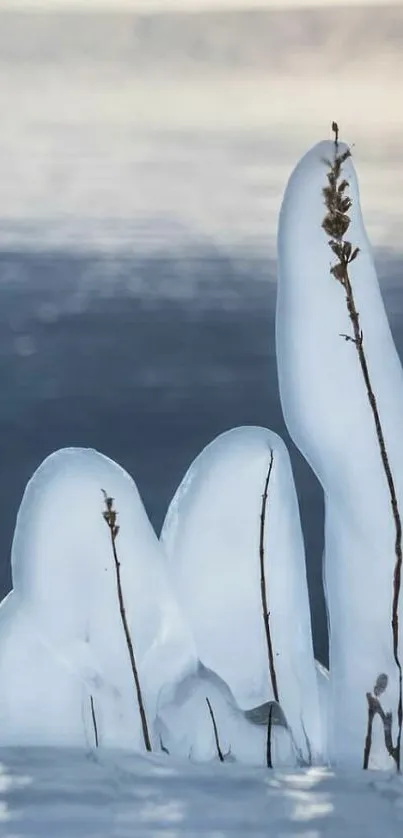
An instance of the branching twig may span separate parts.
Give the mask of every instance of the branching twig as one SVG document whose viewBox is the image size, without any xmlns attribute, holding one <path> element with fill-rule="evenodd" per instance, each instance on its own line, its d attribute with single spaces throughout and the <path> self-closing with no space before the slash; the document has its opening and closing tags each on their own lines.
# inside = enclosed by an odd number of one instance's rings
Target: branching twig
<svg viewBox="0 0 403 838">
<path fill-rule="evenodd" d="M 392 603 L 392 634 L 393 654 L 398 672 L 399 692 L 397 714 L 398 727 L 397 742 L 394 757 L 398 771 L 400 771 L 401 745 L 403 718 L 403 686 L 402 669 L 399 653 L 399 605 L 403 557 L 402 546 L 402 527 L 395 485 L 388 455 L 377 403 L 370 377 L 358 312 L 356 306 L 348 268 L 358 255 L 359 248 L 353 248 L 351 243 L 344 238 L 350 224 L 348 212 L 353 202 L 345 193 L 349 185 L 346 179 L 340 181 L 342 165 L 351 154 L 349 148 L 339 156 L 338 149 L 338 127 L 336 122 L 332 126 L 335 136 L 335 153 L 333 162 L 329 162 L 329 170 L 327 174 L 328 184 L 323 190 L 327 213 L 322 224 L 323 229 L 330 236 L 329 245 L 339 261 L 331 269 L 331 273 L 344 288 L 348 313 L 353 329 L 353 337 L 342 335 L 354 343 L 357 351 L 369 403 L 372 413 L 381 460 L 388 488 L 395 531 L 395 560 Z"/>
<path fill-rule="evenodd" d="M 99 740 L 97 724 L 94 705 L 93 697 L 94 696 L 90 695 L 90 699 L 91 713 L 92 720 L 94 732 L 95 746 L 97 749 L 99 746 Z"/>
<path fill-rule="evenodd" d="M 259 546 L 260 566 L 260 583 L 261 591 L 262 613 L 265 630 L 268 654 L 269 665 L 272 688 L 275 701 L 279 704 L 279 693 L 275 668 L 273 647 L 270 628 L 270 614 L 268 607 L 264 560 L 265 562 L 264 544 L 265 532 L 266 508 L 269 484 L 273 466 L 274 459 L 273 450 L 270 448 L 270 462 L 263 493 L 262 498 L 260 521 L 260 542 Z"/>
<path fill-rule="evenodd" d="M 116 582 L 120 614 L 129 654 L 138 703 L 143 735 L 146 750 L 151 752 L 152 749 L 140 683 L 134 652 L 133 646 L 126 614 L 121 581 L 120 564 L 117 553 L 116 544 L 116 539 L 119 532 L 119 527 L 117 524 L 117 512 L 113 507 L 114 499 L 108 496 L 104 489 L 102 490 L 104 497 L 106 509 L 102 514 L 109 528 L 116 575 Z"/>
<path fill-rule="evenodd" d="M 368 704 L 368 713 L 367 730 L 365 742 L 363 765 L 363 769 L 368 769 L 370 755 L 372 744 L 372 734 L 373 722 L 376 715 L 379 715 L 383 725 L 385 746 L 387 751 L 397 764 L 398 757 L 397 748 L 393 745 L 392 732 L 392 712 L 385 713 L 378 698 L 368 692 L 366 696 Z"/>
<path fill-rule="evenodd" d="M 225 760 L 220 744 L 219 739 L 217 726 L 212 707 L 210 701 L 208 697 L 206 697 L 206 702 L 208 706 L 209 711 L 212 722 L 213 728 L 216 747 L 219 760 L 223 763 Z"/>
<path fill-rule="evenodd" d="M 349 335 L 342 333 L 339 336 L 344 338 L 346 342 L 351 342 L 357 345 L 356 339 Z M 362 344 L 363 340 L 363 336 L 362 329 L 360 333 L 359 343 Z"/>
</svg>

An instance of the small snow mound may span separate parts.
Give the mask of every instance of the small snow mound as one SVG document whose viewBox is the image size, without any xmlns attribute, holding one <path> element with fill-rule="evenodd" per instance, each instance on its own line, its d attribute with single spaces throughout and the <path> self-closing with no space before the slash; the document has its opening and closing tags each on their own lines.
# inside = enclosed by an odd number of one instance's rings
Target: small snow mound
<svg viewBox="0 0 403 838">
<path fill-rule="evenodd" d="M 95 451 L 84 449 L 64 449 L 48 457 L 28 483 L 18 515 L 12 550 L 13 591 L 0 608 L 0 741 L 15 744 L 92 744 L 97 736 L 100 744 L 144 749 L 139 718 L 139 709 L 118 597 L 117 571 L 110 531 L 104 518 L 105 502 L 104 491 L 112 498 L 119 528 L 115 543 L 126 618 L 134 649 L 151 735 L 159 697 L 197 666 L 194 645 L 184 623 L 168 580 L 165 558 L 150 524 L 137 489 L 131 477 L 114 462 Z"/>
<path fill-rule="evenodd" d="M 321 743 L 317 687 L 314 663 L 303 544 L 298 505 L 288 452 L 282 440 L 273 432 L 259 427 L 240 427 L 223 434 L 207 446 L 190 467 L 170 506 L 161 534 L 180 604 L 193 631 L 200 660 L 227 684 L 240 708 L 249 711 L 276 697 L 269 669 L 267 639 L 262 607 L 261 563 L 262 547 L 273 654 L 280 704 L 303 752 L 306 748 L 305 729 L 315 755 L 321 752 Z M 267 498 L 263 506 L 263 497 L 267 480 Z"/>
</svg>

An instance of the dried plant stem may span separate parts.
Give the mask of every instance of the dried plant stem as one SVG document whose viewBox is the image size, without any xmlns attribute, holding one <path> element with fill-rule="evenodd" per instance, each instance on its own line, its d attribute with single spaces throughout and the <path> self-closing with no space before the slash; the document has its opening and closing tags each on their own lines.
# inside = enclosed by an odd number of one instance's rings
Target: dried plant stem
<svg viewBox="0 0 403 838">
<path fill-rule="evenodd" d="M 270 462 L 268 471 L 265 482 L 262 498 L 262 502 L 260 520 L 260 541 L 259 545 L 260 567 L 260 580 L 262 611 L 262 615 L 264 624 L 268 655 L 270 674 L 274 698 L 277 703 L 280 703 L 276 672 L 275 668 L 273 647 L 270 628 L 270 614 L 268 606 L 265 571 L 265 556 L 264 547 L 266 516 L 266 509 L 269 484 L 272 472 L 274 459 L 273 450 L 270 448 Z"/>
<path fill-rule="evenodd" d="M 220 744 L 219 739 L 217 726 L 213 710 L 210 701 L 208 697 L 206 697 L 206 702 L 208 706 L 209 711 L 212 722 L 216 747 L 219 760 L 223 763 L 225 760 Z"/>
<path fill-rule="evenodd" d="M 159 737 L 161 751 L 166 754 L 169 755 L 169 751 L 165 745 L 164 745 L 161 734 Z"/>
<path fill-rule="evenodd" d="M 351 243 L 344 238 L 350 223 L 348 212 L 351 206 L 351 199 L 344 194 L 349 184 L 346 180 L 340 181 L 342 163 L 352 154 L 348 150 L 339 156 L 338 151 L 338 127 L 336 122 L 332 127 L 335 134 L 335 154 L 333 163 L 329 163 L 328 184 L 323 191 L 326 207 L 328 211 L 322 225 L 325 232 L 331 236 L 329 244 L 339 261 L 332 267 L 331 272 L 345 290 L 348 314 L 352 325 L 354 337 L 343 335 L 346 340 L 350 340 L 355 345 L 373 418 L 381 460 L 388 488 L 395 532 L 395 560 L 392 605 L 392 631 L 393 653 L 398 672 L 399 688 L 397 715 L 398 725 L 397 744 L 392 753 L 400 772 L 401 745 L 403 716 L 403 695 L 402 668 L 399 655 L 399 600 L 400 596 L 403 554 L 402 549 L 402 527 L 395 485 L 390 464 L 376 398 L 372 385 L 365 353 L 363 336 L 348 269 L 350 263 L 355 260 L 359 252 L 358 248 L 353 249 Z"/>
<path fill-rule="evenodd" d="M 402 527 L 395 486 L 387 452 L 384 436 L 376 400 L 371 384 L 366 357 L 364 352 L 362 331 L 360 329 L 359 316 L 356 308 L 350 280 L 346 271 L 346 297 L 349 314 L 353 327 L 356 346 L 369 401 L 373 415 L 381 458 L 388 487 L 395 530 L 395 562 L 393 588 L 392 613 L 392 631 L 394 659 L 398 670 L 399 686 L 398 709 L 397 713 L 398 725 L 398 732 L 395 758 L 398 770 L 400 770 L 400 756 L 403 718 L 403 696 L 402 667 L 399 654 L 399 617 L 398 613 L 401 585 L 402 561 Z"/>
<path fill-rule="evenodd" d="M 306 730 L 302 716 L 301 717 L 301 723 L 303 731 L 306 746 L 308 758 L 307 762 L 308 766 L 312 766 L 313 762 L 313 759 L 311 743 Z"/>
<path fill-rule="evenodd" d="M 368 698 L 368 694 L 367 693 L 368 707 L 367 728 L 364 748 L 363 767 L 364 770 L 367 770 L 369 766 L 369 761 L 372 744 L 372 734 L 373 722 L 375 715 L 375 713 L 371 702 Z"/>
<path fill-rule="evenodd" d="M 384 738 L 386 750 L 396 763 L 397 761 L 397 746 L 393 746 L 392 731 L 392 713 L 385 713 L 377 697 L 368 692 L 366 695 L 368 706 L 367 730 L 365 742 L 363 764 L 363 769 L 368 769 L 369 765 L 369 761 L 372 744 L 372 736 L 373 722 L 376 715 L 380 716 L 384 730 Z"/>
<path fill-rule="evenodd" d="M 266 761 L 267 767 L 271 769 L 273 768 L 272 757 L 272 722 L 273 704 L 270 705 L 268 720 L 267 732 L 266 755 Z"/>
<path fill-rule="evenodd" d="M 139 709 L 143 736 L 145 745 L 147 751 L 151 752 L 152 750 L 146 715 L 140 682 L 134 652 L 133 646 L 126 614 L 121 579 L 120 564 L 117 553 L 116 544 L 116 539 L 119 531 L 119 527 L 116 523 L 117 517 L 117 513 L 113 506 L 114 499 L 108 496 L 106 492 L 102 490 L 104 495 L 106 511 L 102 514 L 109 528 L 115 568 L 117 592 L 121 619 L 129 655 Z"/>
<path fill-rule="evenodd" d="M 92 720 L 94 732 L 95 747 L 98 748 L 99 746 L 99 740 L 97 724 L 95 711 L 93 697 L 94 696 L 90 695 L 90 699 L 91 713 Z"/>
</svg>

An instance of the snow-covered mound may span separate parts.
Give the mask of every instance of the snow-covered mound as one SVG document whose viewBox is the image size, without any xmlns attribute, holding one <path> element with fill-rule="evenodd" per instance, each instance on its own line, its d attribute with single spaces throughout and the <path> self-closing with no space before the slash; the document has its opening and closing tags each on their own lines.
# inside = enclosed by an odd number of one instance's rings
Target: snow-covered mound
<svg viewBox="0 0 403 838">
<path fill-rule="evenodd" d="M 191 674 L 179 684 L 171 701 L 161 708 L 156 725 L 162 743 L 171 755 L 203 762 L 216 760 L 235 761 L 251 765 L 266 765 L 267 726 L 249 723 L 236 703 L 227 685 L 214 673 L 200 665 L 197 673 Z M 272 758 L 274 764 L 292 758 L 292 745 L 289 734 L 284 726 L 275 725 L 272 731 Z M 214 730 L 216 724 L 216 735 Z"/>
<path fill-rule="evenodd" d="M 269 701 L 278 698 L 295 740 L 295 750 L 309 760 L 308 738 L 314 758 L 321 753 L 321 737 L 316 676 L 313 654 L 304 552 L 298 505 L 288 453 L 282 439 L 264 428 L 244 427 L 223 434 L 205 448 L 190 467 L 171 504 L 161 534 L 161 539 L 166 551 L 179 602 L 193 631 L 200 661 L 227 684 L 239 708 L 249 714 Z M 266 594 L 268 619 L 264 619 L 262 588 Z M 269 629 L 273 667 L 269 667 L 269 643 L 266 625 Z M 265 579 L 261 579 L 262 565 Z"/>
<path fill-rule="evenodd" d="M 326 507 L 325 540 L 325 585 L 330 624 L 330 669 L 331 675 L 329 715 L 330 755 L 333 763 L 363 764 L 368 708 L 366 694 L 372 692 L 379 675 L 387 675 L 388 684 L 380 699 L 384 711 L 393 713 L 393 740 L 396 745 L 399 671 L 394 658 L 391 628 L 396 527 L 392 514 L 391 497 L 358 350 L 361 344 L 364 349 L 371 385 L 374 392 L 399 508 L 403 511 L 403 374 L 385 313 L 371 251 L 362 220 L 357 180 L 351 158 L 344 160 L 336 186 L 353 201 L 347 213 L 352 221 L 343 239 L 361 250 L 347 267 L 362 332 L 357 342 L 346 301 L 346 289 L 329 270 L 339 262 L 329 245 L 330 234 L 321 227 L 326 213 L 323 189 L 328 186 L 329 161 L 334 162 L 335 143 L 321 142 L 308 152 L 295 169 L 289 181 L 281 210 L 278 237 L 279 274 L 276 337 L 280 393 L 287 429 L 321 481 L 324 490 Z M 373 732 L 372 765 L 394 764 L 385 752 L 383 727 L 377 717 Z M 400 626 L 399 649 L 403 660 L 403 608 L 400 596 L 399 615 Z M 342 155 L 348 148 L 340 143 L 337 154 Z"/>
<path fill-rule="evenodd" d="M 93 450 L 63 449 L 45 460 L 27 486 L 18 515 L 12 551 L 13 591 L 0 606 L 0 743 L 19 744 L 86 746 L 95 744 L 145 750 L 134 679 L 118 601 L 117 576 L 110 531 L 103 516 L 106 509 L 102 489 L 114 499 L 119 529 L 115 542 L 120 569 L 124 606 L 137 664 L 151 740 L 158 702 L 175 689 L 176 682 L 195 670 L 197 664 L 193 642 L 185 626 L 168 581 L 165 558 L 148 519 L 135 484 L 128 474 L 112 461 Z"/>
</svg>

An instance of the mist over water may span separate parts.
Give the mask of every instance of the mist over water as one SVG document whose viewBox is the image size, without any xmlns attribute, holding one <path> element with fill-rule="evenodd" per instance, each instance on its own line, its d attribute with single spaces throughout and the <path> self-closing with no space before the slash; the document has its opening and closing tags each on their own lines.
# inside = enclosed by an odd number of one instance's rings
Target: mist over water
<svg viewBox="0 0 403 838">
<path fill-rule="evenodd" d="M 10 588 L 10 546 L 17 509 L 27 480 L 43 458 L 58 447 L 76 445 L 92 446 L 120 462 L 135 478 L 157 533 L 174 491 L 194 456 L 218 433 L 241 424 L 266 425 L 281 434 L 289 444 L 298 490 L 306 544 L 316 654 L 326 661 L 327 644 L 321 573 L 323 516 L 321 489 L 286 434 L 278 394 L 274 341 L 276 220 L 285 183 L 300 154 L 327 133 L 330 121 L 337 115 L 347 139 L 356 142 L 354 153 L 361 181 L 364 213 L 377 256 L 382 286 L 398 349 L 403 354 L 401 206 L 403 187 L 402 116 L 396 107 L 402 68 L 403 12 L 347 9 L 336 40 L 334 10 L 291 13 L 232 14 L 191 16 L 77 15 L 0 15 L 0 105 L 2 117 L 0 140 L 0 413 L 1 595 Z M 366 32 L 352 56 L 354 32 Z M 342 72 L 333 73 L 342 53 Z"/>
</svg>

